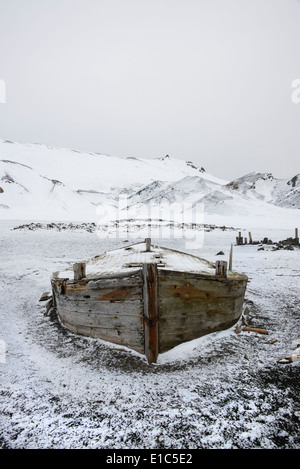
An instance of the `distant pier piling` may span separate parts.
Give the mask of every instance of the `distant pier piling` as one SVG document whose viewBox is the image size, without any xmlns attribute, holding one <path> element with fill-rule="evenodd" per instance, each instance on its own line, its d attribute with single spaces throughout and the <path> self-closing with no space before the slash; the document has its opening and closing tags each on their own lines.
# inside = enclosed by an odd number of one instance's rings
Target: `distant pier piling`
<svg viewBox="0 0 300 469">
<path fill-rule="evenodd" d="M 259 243 L 272 245 L 270 244 L 277 244 L 272 241 L 272 240 L 267 237 L 265 237 L 260 241 L 253 241 L 251 232 L 248 232 L 248 234 L 249 238 L 245 237 L 242 236 L 242 232 L 240 231 L 236 237 L 236 244 L 237 246 L 241 245 L 254 244 L 259 244 Z M 298 228 L 295 228 L 295 232 L 294 237 L 290 237 L 285 240 L 281 241 L 279 241 L 279 244 L 287 244 L 299 246 L 300 245 L 299 240 L 299 233 Z"/>
<path fill-rule="evenodd" d="M 244 244 L 243 240 L 244 242 L 244 237 L 243 239 L 242 235 L 240 231 L 239 234 L 236 238 L 236 244 L 238 245 L 242 245 Z"/>
<path fill-rule="evenodd" d="M 244 245 L 251 244 L 253 243 L 252 236 L 251 232 L 248 232 L 248 239 L 247 237 L 243 237 L 241 232 L 240 231 L 237 237 L 236 235 L 236 245 Z"/>
</svg>

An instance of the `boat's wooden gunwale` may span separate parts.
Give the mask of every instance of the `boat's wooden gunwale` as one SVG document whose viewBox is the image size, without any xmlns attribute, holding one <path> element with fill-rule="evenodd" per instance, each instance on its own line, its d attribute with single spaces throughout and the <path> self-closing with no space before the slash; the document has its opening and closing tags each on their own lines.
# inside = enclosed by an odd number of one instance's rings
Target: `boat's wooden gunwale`
<svg viewBox="0 0 300 469">
<path fill-rule="evenodd" d="M 224 283 L 233 282 L 247 281 L 248 277 L 244 274 L 235 273 L 235 272 L 230 273 L 228 277 L 218 277 L 212 274 L 199 272 L 189 272 L 158 267 L 159 275 L 179 275 L 206 279 Z M 124 278 L 130 278 L 137 274 L 141 273 L 142 269 L 141 268 L 134 271 L 125 272 L 106 275 L 98 275 L 94 277 L 86 277 L 77 282 L 69 277 L 58 277 L 59 272 L 54 273 L 51 278 L 54 281 L 63 282 L 67 284 L 72 284 L 77 283 L 82 285 L 103 280 L 110 280 Z"/>
</svg>

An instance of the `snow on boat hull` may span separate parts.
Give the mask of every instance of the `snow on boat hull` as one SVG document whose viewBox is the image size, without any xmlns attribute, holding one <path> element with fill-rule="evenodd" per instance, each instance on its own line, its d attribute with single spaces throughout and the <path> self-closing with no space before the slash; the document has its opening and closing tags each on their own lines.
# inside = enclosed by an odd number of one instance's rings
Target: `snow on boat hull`
<svg viewBox="0 0 300 469">
<path fill-rule="evenodd" d="M 129 347 L 146 356 L 149 363 L 156 362 L 158 354 L 165 352 L 179 344 L 213 332 L 229 328 L 235 324 L 241 316 L 247 281 L 247 276 L 230 272 L 227 276 L 215 276 L 214 265 L 196 257 L 163 248 L 151 246 L 150 251 L 142 243 L 114 252 L 124 268 L 114 273 L 108 271 L 104 268 L 113 258 L 106 253 L 87 264 L 87 272 L 83 272 L 83 278 L 74 280 L 71 269 L 53 274 L 51 281 L 53 293 L 53 300 L 61 320 L 65 327 L 76 333 L 101 339 Z M 178 264 L 172 268 L 171 257 L 174 261 L 174 265 L 180 258 L 182 270 L 178 270 Z M 99 265 L 103 267 L 101 274 L 97 272 Z M 195 264 L 201 261 L 202 269 Z M 141 261 L 129 263 L 130 259 Z M 126 256 L 124 263 L 123 252 Z"/>
</svg>

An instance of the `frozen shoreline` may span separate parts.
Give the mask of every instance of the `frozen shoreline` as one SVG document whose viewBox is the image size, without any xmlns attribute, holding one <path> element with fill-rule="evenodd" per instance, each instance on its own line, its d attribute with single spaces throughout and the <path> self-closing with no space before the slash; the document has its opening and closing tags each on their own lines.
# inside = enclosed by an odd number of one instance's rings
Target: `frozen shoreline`
<svg viewBox="0 0 300 469">
<path fill-rule="evenodd" d="M 277 365 L 278 357 L 292 353 L 292 343 L 299 338 L 300 250 L 272 252 L 270 247 L 258 253 L 257 246 L 234 246 L 233 269 L 250 276 L 245 304 L 250 310 L 249 320 L 253 326 L 268 329 L 268 337 L 249 332 L 235 333 L 233 329 L 184 344 L 160 356 L 156 365 L 149 366 L 144 357 L 127 349 L 93 339 L 77 336 L 62 328 L 54 314 L 45 315 L 44 304 L 38 302 L 41 294 L 49 289 L 49 280 L 52 272 L 66 267 L 78 259 L 91 257 L 116 246 L 116 238 L 103 239 L 92 233 L 82 231 L 12 230 L 19 222 L 1 222 L 0 248 L 1 254 L 0 277 L 1 304 L 0 308 L 1 338 L 6 344 L 5 363 L 0 363 L 2 379 L 0 398 L 1 424 L 0 440 L 3 447 L 14 448 L 171 448 L 191 449 L 196 448 L 300 448 L 300 433 L 299 362 L 286 365 Z M 230 246 L 235 240 L 235 232 L 217 229 L 205 233 L 203 247 L 194 253 L 213 261 L 217 259 L 217 253 L 222 250 L 227 261 Z M 264 230 L 251 233 L 257 240 L 267 236 L 276 241 L 291 236 L 291 230 Z M 163 239 L 160 244 L 184 250 L 184 239 Z M 278 341 L 270 345 L 265 342 L 273 338 Z M 122 238 L 118 245 L 125 245 Z"/>
</svg>

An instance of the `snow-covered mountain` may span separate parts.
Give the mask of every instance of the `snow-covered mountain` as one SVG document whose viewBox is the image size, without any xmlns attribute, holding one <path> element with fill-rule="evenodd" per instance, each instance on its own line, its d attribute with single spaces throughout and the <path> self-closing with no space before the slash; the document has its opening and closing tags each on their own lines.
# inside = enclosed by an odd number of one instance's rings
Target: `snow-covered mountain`
<svg viewBox="0 0 300 469">
<path fill-rule="evenodd" d="M 254 172 L 234 180 L 227 184 L 228 187 L 249 197 L 265 202 L 282 207 L 300 209 L 300 173 L 289 179 L 275 179 L 271 173 L 262 173 Z"/>
<path fill-rule="evenodd" d="M 123 158 L 95 153 L 84 153 L 69 149 L 55 148 L 38 144 L 24 144 L 0 140 L 0 219 L 95 221 L 105 207 L 117 207 L 121 197 L 125 198 L 127 207 L 135 208 L 138 213 L 145 213 L 144 209 L 147 204 L 159 208 L 166 207 L 170 204 L 204 204 L 204 212 L 209 221 L 232 225 L 233 220 L 244 220 L 250 217 L 255 217 L 259 220 L 272 219 L 290 219 L 295 226 L 300 213 L 300 174 L 288 179 L 276 179 L 270 174 L 252 173 L 232 181 L 218 179 L 190 161 L 175 159 L 168 156 L 155 159 L 133 158 Z"/>
</svg>

